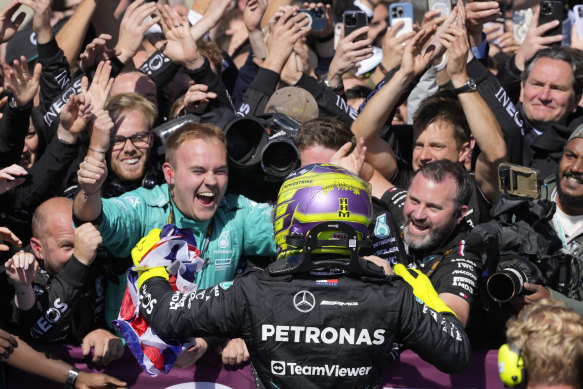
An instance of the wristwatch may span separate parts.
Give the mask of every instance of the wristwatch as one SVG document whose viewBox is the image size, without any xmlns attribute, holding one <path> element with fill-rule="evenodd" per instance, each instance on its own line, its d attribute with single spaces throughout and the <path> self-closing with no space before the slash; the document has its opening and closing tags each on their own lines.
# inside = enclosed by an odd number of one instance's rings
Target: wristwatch
<svg viewBox="0 0 583 389">
<path fill-rule="evenodd" d="M 75 384 L 77 380 L 79 373 L 79 369 L 75 368 L 77 367 L 72 367 L 70 371 L 68 373 L 65 383 L 65 389 L 75 389 Z"/>
<path fill-rule="evenodd" d="M 473 92 L 477 90 L 477 85 L 474 79 L 472 78 L 468 78 L 468 80 L 463 86 L 454 89 L 454 93 L 457 95 L 468 92 Z"/>
<path fill-rule="evenodd" d="M 323 81 L 326 86 L 331 88 L 335 93 L 340 94 L 344 91 L 344 88 L 342 80 L 339 84 L 335 86 L 331 86 L 327 78 L 328 77 L 324 77 Z"/>
</svg>

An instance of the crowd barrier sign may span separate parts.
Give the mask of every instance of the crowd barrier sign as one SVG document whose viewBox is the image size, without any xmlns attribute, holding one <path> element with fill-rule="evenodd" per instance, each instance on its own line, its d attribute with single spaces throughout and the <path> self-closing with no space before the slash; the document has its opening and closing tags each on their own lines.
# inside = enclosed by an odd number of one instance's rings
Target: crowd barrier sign
<svg viewBox="0 0 583 389">
<path fill-rule="evenodd" d="M 130 388 L 161 389 L 255 389 L 255 384 L 249 363 L 235 368 L 221 366 L 219 355 L 209 353 L 199 360 L 196 365 L 183 369 L 174 369 L 168 374 L 163 374 L 153 377 L 142 372 L 134 357 L 127 349 L 123 358 L 114 362 L 104 369 L 98 369 L 84 358 L 80 347 L 64 346 L 47 348 L 51 354 L 73 364 L 83 371 L 102 372 L 119 378 L 127 382 Z M 441 372 L 421 359 L 411 351 L 402 352 L 400 360 L 387 366 L 383 382 L 384 389 L 400 388 L 423 389 L 445 388 L 468 389 L 502 389 L 503 387 L 498 375 L 497 364 L 497 350 L 473 351 L 471 366 L 462 374 L 449 375 Z M 50 389 L 62 389 L 63 385 L 14 369 L 9 369 L 5 366 L 5 381 L 7 389 L 37 388 Z"/>
</svg>

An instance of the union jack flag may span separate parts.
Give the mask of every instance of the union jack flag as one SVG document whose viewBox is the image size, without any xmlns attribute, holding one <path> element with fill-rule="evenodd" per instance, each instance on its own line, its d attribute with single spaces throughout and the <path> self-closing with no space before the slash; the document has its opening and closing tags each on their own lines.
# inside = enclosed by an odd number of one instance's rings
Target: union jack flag
<svg viewBox="0 0 583 389">
<path fill-rule="evenodd" d="M 138 265 L 127 270 L 127 285 L 118 319 L 113 321 L 114 326 L 122 333 L 139 364 L 146 373 L 154 376 L 160 373 L 168 373 L 181 352 L 194 345 L 194 339 L 190 342 L 182 342 L 177 340 L 165 341 L 156 335 L 139 311 L 140 302 L 139 298 L 138 279 L 140 272 L 155 267 L 165 267 L 168 272 L 173 290 L 187 293 L 196 290 L 197 286 L 194 282 L 196 273 L 203 267 L 205 261 L 200 256 L 200 252 L 197 248 L 196 241 L 190 229 L 180 229 L 173 225 L 169 224 L 162 229 L 152 230 L 148 237 L 160 230 L 159 239 L 151 248 L 141 248 L 148 251 L 141 257 Z M 149 239 L 143 239 L 138 245 L 147 243 Z"/>
</svg>

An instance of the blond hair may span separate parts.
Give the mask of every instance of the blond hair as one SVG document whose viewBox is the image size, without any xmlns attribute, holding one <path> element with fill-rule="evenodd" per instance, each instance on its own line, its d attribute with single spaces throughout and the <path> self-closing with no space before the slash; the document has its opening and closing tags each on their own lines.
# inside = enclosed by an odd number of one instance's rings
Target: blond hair
<svg viewBox="0 0 583 389">
<path fill-rule="evenodd" d="M 543 385 L 556 384 L 579 386 L 580 369 L 583 353 L 583 318 L 559 300 L 544 299 L 523 309 L 516 318 L 510 319 L 507 324 L 507 340 L 521 350 L 522 355 L 527 373 L 528 383 L 532 385 Z"/>
<path fill-rule="evenodd" d="M 166 145 L 166 151 L 165 160 L 174 166 L 175 164 L 175 154 L 180 145 L 186 141 L 192 139 L 216 139 L 226 147 L 226 137 L 223 131 L 218 127 L 210 124 L 196 123 L 187 123 L 168 137 Z"/>
</svg>

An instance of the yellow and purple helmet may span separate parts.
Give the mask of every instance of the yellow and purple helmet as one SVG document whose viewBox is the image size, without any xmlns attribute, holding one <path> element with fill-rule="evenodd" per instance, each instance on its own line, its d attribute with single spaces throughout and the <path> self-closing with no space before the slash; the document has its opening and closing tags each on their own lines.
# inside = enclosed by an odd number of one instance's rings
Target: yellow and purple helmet
<svg viewBox="0 0 583 389">
<path fill-rule="evenodd" d="M 274 228 L 278 259 L 287 258 L 301 253 L 311 230 L 318 226 L 316 240 L 326 243 L 310 248 L 312 254 L 329 254 L 349 257 L 351 253 L 348 243 L 349 239 L 351 248 L 368 238 L 368 228 L 371 218 L 372 210 L 370 190 L 370 184 L 342 167 L 329 164 L 313 164 L 298 169 L 290 174 L 280 188 L 276 205 L 274 209 Z M 353 242 L 346 229 L 356 231 L 355 236 L 359 242 Z M 338 240 L 338 245 L 333 243 Z"/>
</svg>

